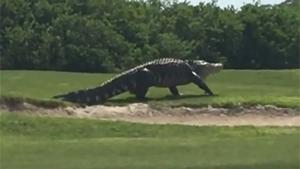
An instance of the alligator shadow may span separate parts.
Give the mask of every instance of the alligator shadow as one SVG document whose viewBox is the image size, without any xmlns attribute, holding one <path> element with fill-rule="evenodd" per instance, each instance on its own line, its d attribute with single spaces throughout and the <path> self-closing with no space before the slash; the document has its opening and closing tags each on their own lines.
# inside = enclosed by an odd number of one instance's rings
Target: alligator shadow
<svg viewBox="0 0 300 169">
<path fill-rule="evenodd" d="M 176 96 L 171 95 L 167 95 L 163 97 L 157 98 L 148 98 L 145 100 L 138 100 L 134 97 L 130 97 L 119 99 L 112 99 L 107 101 L 108 105 L 110 103 L 130 104 L 128 103 L 146 103 L 150 101 L 167 101 L 188 99 L 195 98 L 202 98 L 211 97 L 213 96 L 203 95 L 191 95 L 192 94 L 188 95 Z"/>
</svg>

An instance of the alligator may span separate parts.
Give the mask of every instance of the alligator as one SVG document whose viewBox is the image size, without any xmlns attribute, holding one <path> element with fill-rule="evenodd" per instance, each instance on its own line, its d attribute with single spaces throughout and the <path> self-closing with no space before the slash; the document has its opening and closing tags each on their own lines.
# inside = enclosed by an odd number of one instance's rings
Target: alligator
<svg viewBox="0 0 300 169">
<path fill-rule="evenodd" d="M 199 88 L 203 89 L 207 95 L 214 95 L 204 81 L 205 78 L 210 74 L 218 72 L 222 69 L 223 65 L 220 63 L 209 63 L 203 60 L 184 60 L 172 58 L 164 58 L 162 59 L 157 59 L 135 67 L 117 75 L 111 79 L 104 82 L 98 87 L 76 91 L 65 94 L 54 96 L 54 98 L 62 98 L 62 100 L 81 104 L 92 105 L 104 103 L 108 99 L 119 94 L 129 91 L 131 93 L 135 95 L 138 100 L 145 100 L 147 91 L 151 87 L 168 87 L 172 95 L 179 96 L 180 94 L 176 86 L 192 83 L 196 84 Z"/>
</svg>

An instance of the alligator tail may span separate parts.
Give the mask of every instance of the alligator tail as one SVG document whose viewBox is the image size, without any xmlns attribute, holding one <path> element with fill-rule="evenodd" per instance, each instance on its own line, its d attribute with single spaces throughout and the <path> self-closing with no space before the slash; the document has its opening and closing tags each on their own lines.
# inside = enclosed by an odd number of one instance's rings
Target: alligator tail
<svg viewBox="0 0 300 169">
<path fill-rule="evenodd" d="M 131 76 L 130 76 L 126 74 L 121 74 L 101 84 L 99 87 L 72 92 L 65 94 L 55 96 L 52 98 L 62 98 L 62 100 L 67 101 L 83 104 L 92 105 L 103 103 L 108 99 L 119 94 L 126 92 L 130 87 L 130 86 L 134 85 L 134 81 Z"/>
</svg>

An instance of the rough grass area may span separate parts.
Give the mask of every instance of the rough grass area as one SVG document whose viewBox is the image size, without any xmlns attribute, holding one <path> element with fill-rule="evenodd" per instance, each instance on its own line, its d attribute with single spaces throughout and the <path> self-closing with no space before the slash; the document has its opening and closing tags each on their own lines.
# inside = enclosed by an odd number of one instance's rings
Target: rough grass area
<svg viewBox="0 0 300 169">
<path fill-rule="evenodd" d="M 288 128 L 266 127 L 262 128 L 248 127 L 193 127 L 173 125 L 150 125 L 120 122 L 96 121 L 98 120 L 33 117 L 7 114 L 3 113 L 0 119 L 1 148 L 0 159 L 0 168 L 11 169 L 46 169 L 50 168 L 65 169 L 93 169 L 97 168 L 132 169 L 175 169 L 179 168 L 200 169 L 276 169 L 282 168 L 299 169 L 299 128 L 292 127 Z"/>
<path fill-rule="evenodd" d="M 220 73 L 209 77 L 206 84 L 218 95 L 211 97 L 203 95 L 203 91 L 192 84 L 179 87 L 180 92 L 184 94 L 183 96 L 174 98 L 169 93 L 168 89 L 162 88 L 151 88 L 148 94 L 150 103 L 159 104 L 164 104 L 174 106 L 184 105 L 193 106 L 202 106 L 206 105 L 223 106 L 228 107 L 242 104 L 246 105 L 263 104 L 272 104 L 284 107 L 299 107 L 300 99 L 300 70 L 225 70 Z M 84 88 L 94 87 L 98 85 L 102 82 L 112 77 L 115 74 L 99 74 L 77 73 L 58 72 L 48 71 L 1 71 L 1 95 L 11 97 L 23 97 L 41 100 L 52 100 L 51 97 L 55 95 Z M 135 98 L 127 93 L 125 93 L 110 100 L 110 103 L 117 104 L 136 102 Z"/>
</svg>

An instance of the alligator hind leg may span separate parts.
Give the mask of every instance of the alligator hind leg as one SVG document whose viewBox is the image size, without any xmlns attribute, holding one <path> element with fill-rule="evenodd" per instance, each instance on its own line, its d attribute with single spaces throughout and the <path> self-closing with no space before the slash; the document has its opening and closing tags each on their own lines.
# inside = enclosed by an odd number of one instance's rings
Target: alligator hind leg
<svg viewBox="0 0 300 169">
<path fill-rule="evenodd" d="M 148 88 L 144 87 L 137 87 L 137 88 L 129 90 L 130 93 L 135 95 L 138 101 L 139 100 L 146 100 L 146 97 L 145 97 L 148 90 Z"/>
<path fill-rule="evenodd" d="M 150 86 L 152 86 L 154 82 L 154 78 L 152 72 L 150 72 L 147 68 L 143 68 L 145 69 L 141 70 L 137 73 L 136 80 L 136 87 L 133 91 L 135 94 L 137 99 L 139 100 L 143 100 L 147 99 L 145 97 L 148 90 Z"/>
<path fill-rule="evenodd" d="M 176 86 L 171 86 L 173 87 L 169 87 L 169 89 L 172 94 L 172 95 L 176 96 L 180 96 L 181 95 L 178 90 Z"/>
<path fill-rule="evenodd" d="M 148 88 L 144 87 L 141 87 L 137 88 L 137 89 L 135 94 L 137 99 L 140 100 L 146 100 L 146 97 L 145 97 L 148 90 Z"/>
<path fill-rule="evenodd" d="M 140 87 L 133 89 L 129 90 L 130 93 L 135 95 L 138 101 L 139 100 L 146 100 L 146 97 L 145 97 L 148 90 L 148 88 L 144 87 Z"/>
</svg>

